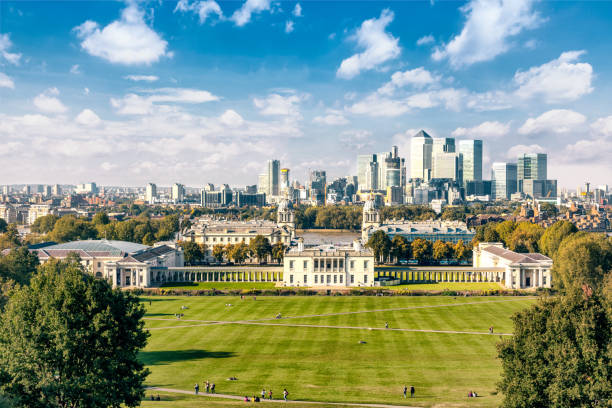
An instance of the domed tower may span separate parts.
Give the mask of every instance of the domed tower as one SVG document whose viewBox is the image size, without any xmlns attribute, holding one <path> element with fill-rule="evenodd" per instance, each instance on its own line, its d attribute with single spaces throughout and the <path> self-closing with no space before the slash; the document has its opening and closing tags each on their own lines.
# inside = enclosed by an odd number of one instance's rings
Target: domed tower
<svg viewBox="0 0 612 408">
<path fill-rule="evenodd" d="M 369 199 L 364 205 L 363 209 L 362 230 L 364 230 L 370 227 L 377 227 L 381 225 L 380 214 L 378 207 L 376 203 L 373 199 Z"/>
<path fill-rule="evenodd" d="M 295 216 L 292 202 L 286 199 L 281 201 L 277 209 L 277 223 L 279 227 L 286 226 L 293 230 L 295 229 L 295 223 L 294 218 Z"/>
</svg>

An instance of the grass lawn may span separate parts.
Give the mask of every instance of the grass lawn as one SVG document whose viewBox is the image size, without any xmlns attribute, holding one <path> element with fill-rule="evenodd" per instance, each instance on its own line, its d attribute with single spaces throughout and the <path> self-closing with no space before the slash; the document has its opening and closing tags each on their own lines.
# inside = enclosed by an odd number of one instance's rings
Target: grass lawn
<svg viewBox="0 0 612 408">
<path fill-rule="evenodd" d="M 169 283 L 162 286 L 163 289 L 190 290 L 203 290 L 207 289 L 230 290 L 253 289 L 275 289 L 275 282 L 185 282 L 183 283 Z"/>
<path fill-rule="evenodd" d="M 494 326 L 496 332 L 512 332 L 510 315 L 534 303 L 534 299 L 518 297 L 371 297 L 362 296 L 257 297 L 257 300 L 223 296 L 219 297 L 161 297 L 143 298 L 148 311 L 146 318 L 151 334 L 147 348 L 141 353 L 141 359 L 152 370 L 146 385 L 191 391 L 195 382 L 215 381 L 218 393 L 251 396 L 271 387 L 278 398 L 285 387 L 293 399 L 317 401 L 404 404 L 401 391 L 404 384 L 416 386 L 416 397 L 409 403 L 414 406 L 441 407 L 473 406 L 486 407 L 498 405 L 501 398 L 494 393 L 500 367 L 495 348 L 500 336 L 485 334 L 459 334 L 380 330 L 387 321 L 392 329 L 447 330 L 466 332 L 486 332 L 489 326 Z M 244 402 L 203 400 L 177 395 L 170 406 L 182 407 L 209 406 L 233 406 Z M 465 396 L 471 390 L 477 391 L 482 398 L 469 399 Z M 299 325 L 347 326 L 352 328 L 324 327 L 295 327 Z M 145 402 L 144 407 L 160 406 L 158 402 Z M 182 320 L 174 319 L 174 314 L 183 312 Z M 290 318 L 274 320 L 277 313 Z M 226 381 L 231 376 L 237 377 L 239 381 Z M 210 324 L 206 321 L 236 323 Z"/>
<path fill-rule="evenodd" d="M 474 291 L 490 290 L 503 289 L 503 286 L 498 283 L 492 282 L 436 282 L 438 283 L 406 284 L 394 286 L 383 287 L 383 288 L 393 290 L 405 290 L 438 291 L 448 290 L 463 291 L 469 290 Z"/>
</svg>

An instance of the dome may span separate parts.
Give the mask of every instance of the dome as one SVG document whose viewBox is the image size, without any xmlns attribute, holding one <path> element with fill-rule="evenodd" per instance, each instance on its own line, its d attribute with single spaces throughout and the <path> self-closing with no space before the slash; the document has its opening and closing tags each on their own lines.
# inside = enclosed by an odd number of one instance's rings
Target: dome
<svg viewBox="0 0 612 408">
<path fill-rule="evenodd" d="M 371 199 L 369 199 L 364 205 L 363 211 L 365 212 L 368 211 L 372 211 L 377 209 L 377 206 L 375 201 Z"/>
<path fill-rule="evenodd" d="M 286 200 L 281 201 L 278 207 L 278 211 L 281 212 L 289 211 L 289 210 L 293 209 L 293 205 L 291 201 L 284 199 Z"/>
</svg>

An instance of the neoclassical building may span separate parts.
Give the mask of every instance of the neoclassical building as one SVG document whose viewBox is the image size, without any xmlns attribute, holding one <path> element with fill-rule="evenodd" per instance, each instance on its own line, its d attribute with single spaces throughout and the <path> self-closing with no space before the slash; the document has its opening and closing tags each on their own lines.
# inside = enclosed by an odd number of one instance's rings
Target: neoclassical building
<svg viewBox="0 0 612 408">
<path fill-rule="evenodd" d="M 537 253 L 518 253 L 504 248 L 503 243 L 496 243 L 480 242 L 477 247 L 473 249 L 473 268 L 498 267 L 505 268 L 504 277 L 505 287 L 511 289 L 526 289 L 544 287 L 550 288 L 552 283 L 552 259 L 544 255 Z"/>
<path fill-rule="evenodd" d="M 365 244 L 371 235 L 378 231 L 382 231 L 392 239 L 395 235 L 400 235 L 410 242 L 418 238 L 425 239 L 434 242 L 438 240 L 456 243 L 461 240 L 465 243 L 470 242 L 474 236 L 474 231 L 470 230 L 466 223 L 458 221 L 440 221 L 436 220 L 420 221 L 409 221 L 403 220 L 387 222 L 382 222 L 380 211 L 374 200 L 370 200 L 365 203 L 363 208 L 362 231 L 362 240 Z"/>
<path fill-rule="evenodd" d="M 332 245 L 323 245 L 305 248 L 302 240 L 300 239 L 297 246 L 287 251 L 284 258 L 283 282 L 285 286 L 310 287 L 347 287 L 374 286 L 374 257 L 371 250 L 362 247 L 360 241 L 356 240 L 352 246 L 340 247 Z"/>
</svg>

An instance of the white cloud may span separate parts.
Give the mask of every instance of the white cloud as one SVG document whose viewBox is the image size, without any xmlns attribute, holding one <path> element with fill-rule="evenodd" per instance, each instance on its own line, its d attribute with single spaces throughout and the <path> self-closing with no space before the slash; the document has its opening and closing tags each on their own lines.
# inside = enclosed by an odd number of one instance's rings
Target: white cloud
<svg viewBox="0 0 612 408">
<path fill-rule="evenodd" d="M 75 64 L 73 65 L 72 65 L 69 72 L 72 74 L 81 74 L 80 68 L 79 64 Z"/>
<path fill-rule="evenodd" d="M 210 102 L 219 100 L 219 98 L 207 91 L 194 89 L 182 88 L 161 88 L 142 91 L 146 96 L 132 93 L 126 95 L 122 98 L 111 98 L 110 102 L 113 107 L 117 109 L 117 113 L 127 115 L 141 115 L 148 114 L 154 111 L 155 106 L 162 106 L 154 104 L 173 103 L 190 103 L 192 104 Z"/>
<path fill-rule="evenodd" d="M 422 67 L 420 67 L 402 72 L 396 72 L 391 76 L 391 80 L 382 86 L 378 91 L 383 94 L 388 95 L 392 94 L 395 89 L 410 85 L 419 88 L 436 83 L 440 80 L 440 77 L 433 75 L 427 70 Z"/>
<path fill-rule="evenodd" d="M 303 16 L 302 12 L 302 8 L 300 4 L 298 3 L 297 2 L 292 12 L 292 14 L 296 17 L 301 17 Z"/>
<path fill-rule="evenodd" d="M 20 61 L 22 55 L 19 53 L 12 53 L 8 51 L 13 45 L 9 37 L 9 34 L 0 34 L 0 60 L 4 60 L 13 65 L 18 65 Z"/>
<path fill-rule="evenodd" d="M 595 121 L 590 127 L 597 133 L 603 135 L 607 137 L 612 137 L 612 116 L 607 116 L 609 117 L 600 118 Z"/>
<path fill-rule="evenodd" d="M 212 15 L 217 15 L 218 19 L 223 19 L 223 14 L 221 9 L 219 5 L 216 1 L 212 0 L 196 1 L 190 4 L 189 0 L 179 0 L 174 10 L 175 14 L 177 11 L 186 12 L 193 12 L 198 14 L 200 24 L 205 23 L 208 18 Z"/>
<path fill-rule="evenodd" d="M 516 158 L 524 154 L 535 153 L 544 153 L 548 151 L 545 148 L 537 144 L 533 144 L 529 145 L 520 144 L 511 147 L 507 152 L 506 157 L 511 160 L 516 160 Z"/>
<path fill-rule="evenodd" d="M 571 51 L 562 53 L 559 58 L 539 66 L 533 67 L 524 72 L 517 72 L 514 77 L 514 81 L 517 85 L 516 95 L 523 99 L 538 97 L 549 103 L 572 101 L 593 91 L 591 84 L 593 76 L 593 70 L 590 64 L 577 61 L 585 51 Z"/>
<path fill-rule="evenodd" d="M 237 26 L 243 26 L 250 22 L 253 13 L 257 13 L 271 9 L 270 8 L 270 0 L 246 0 L 244 4 L 237 10 L 232 14 L 231 19 Z"/>
<path fill-rule="evenodd" d="M 388 61 L 397 58 L 400 54 L 401 50 L 398 44 L 399 39 L 394 37 L 389 33 L 385 31 L 387 26 L 394 20 L 394 13 L 388 9 L 384 9 L 381 13 L 380 17 L 365 20 L 355 34 L 354 38 L 359 48 L 363 49 L 363 51 L 343 60 L 337 71 L 337 76 L 341 78 L 350 79 L 356 76 L 365 70 L 371 70 Z"/>
<path fill-rule="evenodd" d="M 68 109 L 58 98 L 51 95 L 58 95 L 59 91 L 55 88 L 49 88 L 49 89 L 35 97 L 33 101 L 34 105 L 40 110 L 47 113 L 65 113 Z"/>
<path fill-rule="evenodd" d="M 470 128 L 459 127 L 452 132 L 452 137 L 464 137 L 482 139 L 498 139 L 507 135 L 510 130 L 510 123 L 504 123 L 497 121 L 486 121 L 478 125 Z"/>
<path fill-rule="evenodd" d="M 432 44 L 435 40 L 433 36 L 434 35 L 427 35 L 418 39 L 416 43 L 419 46 L 427 45 Z"/>
<path fill-rule="evenodd" d="M 285 24 L 285 31 L 286 33 L 290 33 L 294 31 L 294 22 L 290 20 L 287 20 Z"/>
<path fill-rule="evenodd" d="M 118 165 L 116 164 L 111 163 L 107 161 L 105 162 L 103 162 L 100 166 L 101 169 L 105 171 L 109 171 L 114 170 L 118 168 Z"/>
<path fill-rule="evenodd" d="M 265 98 L 262 99 L 258 98 L 254 98 L 253 101 L 255 107 L 259 109 L 261 114 L 266 115 L 290 116 L 297 117 L 301 117 L 298 104 L 307 97 L 294 94 L 290 94 L 286 96 L 274 93 L 269 95 Z"/>
<path fill-rule="evenodd" d="M 101 120 L 95 112 L 89 109 L 85 109 L 79 113 L 79 114 L 75 119 L 76 122 L 82 125 L 87 126 L 95 126 L 101 123 Z"/>
<path fill-rule="evenodd" d="M 330 109 L 326 110 L 326 115 L 323 115 L 314 117 L 313 122 L 316 123 L 328 125 L 333 126 L 344 125 L 350 123 L 345 117 L 341 111 Z"/>
<path fill-rule="evenodd" d="M 221 124 L 222 123 L 230 127 L 236 127 L 240 126 L 244 124 L 244 120 L 241 115 L 239 115 L 236 111 L 229 109 L 228 108 L 220 117 Z"/>
<path fill-rule="evenodd" d="M 83 91 L 84 95 L 89 95 L 90 91 L 89 88 L 85 87 Z"/>
<path fill-rule="evenodd" d="M 529 118 L 518 130 L 520 134 L 526 135 L 542 133 L 551 133 L 560 134 L 572 132 L 580 128 L 586 121 L 586 117 L 579 113 L 571 110 L 563 109 L 556 109 L 545 112 L 536 118 Z"/>
<path fill-rule="evenodd" d="M 340 143 L 351 149 L 360 150 L 374 145 L 373 135 L 371 131 L 365 130 L 347 130 L 342 132 L 339 139 Z"/>
<path fill-rule="evenodd" d="M 449 42 L 443 46 L 436 48 L 431 57 L 436 60 L 448 59 L 454 68 L 471 65 L 475 63 L 491 60 L 497 56 L 506 52 L 511 46 L 510 39 L 525 30 L 534 28 L 541 24 L 542 20 L 537 12 L 533 10 L 534 0 L 471 0 L 459 10 L 466 16 L 466 21 L 461 33 L 457 35 Z"/>
<path fill-rule="evenodd" d="M 88 20 L 73 29 L 81 40 L 81 48 L 91 55 L 99 57 L 113 63 L 129 65 L 144 64 L 148 65 L 157 61 L 164 56 L 172 57 L 172 53 L 167 51 L 167 42 L 161 38 L 159 34 L 154 31 L 146 24 L 144 12 L 138 8 L 137 3 L 132 2 L 122 11 L 120 19 L 112 22 L 101 29 L 96 22 Z"/>
<path fill-rule="evenodd" d="M 0 88 L 5 87 L 3 88 L 7 88 L 14 89 L 14 82 L 10 77 L 5 74 L 1 72 L 0 73 Z"/>
<path fill-rule="evenodd" d="M 125 79 L 138 82 L 139 81 L 150 82 L 154 82 L 160 79 L 159 78 L 158 76 L 150 75 L 128 75 L 123 77 Z"/>
</svg>

